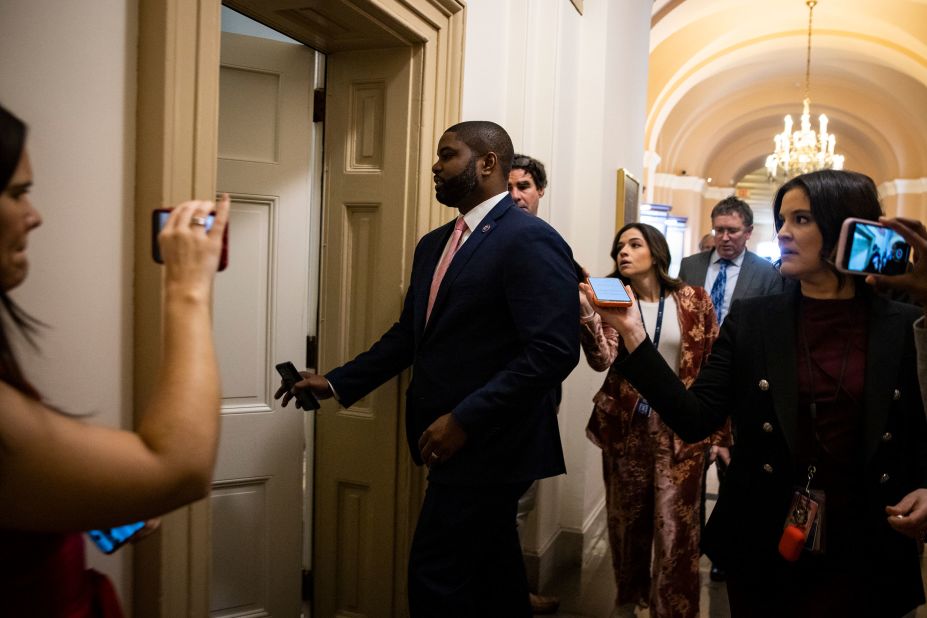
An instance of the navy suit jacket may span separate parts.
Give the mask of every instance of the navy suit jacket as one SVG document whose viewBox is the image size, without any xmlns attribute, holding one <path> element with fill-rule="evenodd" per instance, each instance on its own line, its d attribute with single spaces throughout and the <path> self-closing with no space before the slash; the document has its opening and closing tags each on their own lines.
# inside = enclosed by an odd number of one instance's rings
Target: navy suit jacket
<svg viewBox="0 0 927 618">
<path fill-rule="evenodd" d="M 416 246 L 409 288 L 399 320 L 366 352 L 326 375 L 346 407 L 411 365 L 412 377 L 407 394 L 406 434 L 413 459 L 421 465 L 418 442 L 423 431 L 440 416 L 451 411 L 469 436 L 464 448 L 447 461 L 431 467 L 431 482 L 469 484 L 522 482 L 564 473 L 565 469 L 554 401 L 557 388 L 579 361 L 577 281 L 570 248 L 549 224 L 518 209 L 507 195 L 488 214 L 459 249 L 443 279 L 427 327 L 425 317 L 432 276 L 453 229 L 453 221 L 426 234 Z"/>
<path fill-rule="evenodd" d="M 744 257 L 733 293 L 731 304 L 738 299 L 781 293 L 784 289 L 784 281 L 776 268 L 766 260 L 749 251 L 745 251 Z M 686 257 L 680 263 L 679 278 L 690 285 L 704 287 L 708 269 L 713 251 L 705 251 Z"/>
</svg>

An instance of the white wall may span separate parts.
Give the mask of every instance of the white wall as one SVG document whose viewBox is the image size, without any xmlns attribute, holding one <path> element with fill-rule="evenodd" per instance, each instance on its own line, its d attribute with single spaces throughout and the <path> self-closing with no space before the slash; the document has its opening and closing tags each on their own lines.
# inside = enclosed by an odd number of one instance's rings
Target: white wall
<svg viewBox="0 0 927 618">
<path fill-rule="evenodd" d="M 131 362 L 132 234 L 133 218 L 137 17 L 135 0 L 95 0 L 92 5 L 54 0 L 4 1 L 0 17 L 0 102 L 30 125 L 28 144 L 34 172 L 33 202 L 44 218 L 44 224 L 29 236 L 30 269 L 29 279 L 12 295 L 26 310 L 49 325 L 40 340 L 41 352 L 26 351 L 23 360 L 27 374 L 48 400 L 70 412 L 92 415 L 90 421 L 113 426 L 131 426 Z M 111 574 L 129 610 L 129 549 L 107 559 L 91 546 L 86 551 L 92 565 Z"/>
<path fill-rule="evenodd" d="M 516 151 L 536 157 L 546 165 L 550 182 L 538 214 L 550 222 L 572 246 L 576 259 L 594 273 L 610 272 L 609 252 L 614 232 L 616 170 L 624 166 L 639 178 L 643 177 L 643 149 L 651 4 L 634 0 L 584 0 L 584 15 L 579 15 L 568 0 L 468 0 L 462 120 L 488 119 L 499 123 L 511 133 Z M 585 438 L 585 426 L 591 411 L 591 399 L 604 380 L 582 360 L 565 384 L 559 422 L 569 474 L 543 483 L 533 530 L 528 529 L 524 542 L 530 549 L 543 550 L 560 529 L 583 531 L 604 501 L 599 451 Z"/>
</svg>

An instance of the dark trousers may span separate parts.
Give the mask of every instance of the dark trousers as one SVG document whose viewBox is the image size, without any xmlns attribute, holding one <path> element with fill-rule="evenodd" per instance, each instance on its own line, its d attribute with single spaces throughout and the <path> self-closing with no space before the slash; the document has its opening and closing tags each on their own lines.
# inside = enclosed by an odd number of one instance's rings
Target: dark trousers
<svg viewBox="0 0 927 618">
<path fill-rule="evenodd" d="M 428 486 L 413 540 L 409 564 L 409 604 L 411 618 L 467 618 L 482 617 L 529 618 L 532 614 L 528 598 L 528 586 L 516 524 L 517 502 L 531 483 L 478 486 L 455 486 L 432 484 Z"/>
<path fill-rule="evenodd" d="M 707 447 L 705 454 L 704 467 L 704 472 L 702 476 L 702 488 L 700 510 L 700 529 L 703 534 L 707 517 L 706 499 L 707 497 L 707 477 L 711 464 L 709 460 L 710 452 L 711 447 Z M 719 485 L 723 482 L 727 469 L 727 465 L 718 457 L 715 461 Z M 733 453 L 733 447 L 731 447 L 731 453 Z M 720 486 L 719 488 L 719 496 L 720 494 Z"/>
</svg>

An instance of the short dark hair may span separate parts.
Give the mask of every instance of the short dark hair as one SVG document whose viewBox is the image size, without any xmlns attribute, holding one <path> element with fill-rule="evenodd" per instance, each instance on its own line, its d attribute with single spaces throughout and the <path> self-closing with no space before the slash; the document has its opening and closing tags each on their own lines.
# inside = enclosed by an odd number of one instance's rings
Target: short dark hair
<svg viewBox="0 0 927 618">
<path fill-rule="evenodd" d="M 680 279 L 671 277 L 668 272 L 671 261 L 671 255 L 669 246 L 663 234 L 655 227 L 645 223 L 633 222 L 622 227 L 616 234 L 614 238 L 610 255 L 613 262 L 617 260 L 619 249 L 619 240 L 623 233 L 631 229 L 636 229 L 640 231 L 649 249 L 654 260 L 654 265 L 662 287 L 671 291 L 679 290 L 684 284 Z M 621 279 L 626 284 L 631 283 L 628 279 L 620 275 L 618 267 L 608 276 Z"/>
<path fill-rule="evenodd" d="M 503 127 L 491 121 L 464 121 L 448 128 L 444 133 L 453 133 L 480 157 L 494 151 L 498 158 L 501 171 L 506 181 L 511 168 L 514 156 L 514 148 L 511 138 Z"/>
<path fill-rule="evenodd" d="M 716 216 L 730 215 L 735 213 L 740 215 L 746 228 L 753 225 L 753 212 L 749 205 L 744 201 L 731 194 L 719 202 L 712 208 L 711 215 L 712 222 Z"/>
<path fill-rule="evenodd" d="M 547 177 L 544 164 L 538 160 L 526 155 L 516 153 L 514 156 L 512 169 L 520 169 L 531 175 L 534 181 L 535 186 L 539 189 L 545 189 L 547 185 Z"/>
<path fill-rule="evenodd" d="M 869 220 L 877 220 L 883 213 L 874 181 L 869 177 L 861 173 L 839 170 L 822 170 L 797 176 L 781 186 L 776 194 L 773 204 L 773 211 L 776 230 L 779 231 L 784 223 L 780 215 L 781 206 L 785 194 L 794 189 L 798 189 L 804 192 L 810 201 L 812 215 L 822 235 L 822 246 L 821 257 L 837 276 L 842 285 L 845 277 L 833 266 L 841 227 L 845 219 L 853 217 Z"/>
</svg>

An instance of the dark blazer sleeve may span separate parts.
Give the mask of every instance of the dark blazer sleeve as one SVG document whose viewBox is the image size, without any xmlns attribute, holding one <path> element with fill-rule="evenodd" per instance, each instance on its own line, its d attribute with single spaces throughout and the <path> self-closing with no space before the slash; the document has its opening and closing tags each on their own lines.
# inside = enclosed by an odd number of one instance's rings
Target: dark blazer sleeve
<svg viewBox="0 0 927 618">
<path fill-rule="evenodd" d="M 368 350 L 342 366 L 332 370 L 325 375 L 334 388 L 341 405 L 348 407 L 382 384 L 410 366 L 413 362 L 415 346 L 414 327 L 414 291 L 410 285 L 405 298 L 403 307 L 399 320 Z M 416 250 L 415 260 L 419 260 L 423 250 L 421 242 Z"/>
<path fill-rule="evenodd" d="M 923 405 L 927 413 L 927 327 L 926 320 L 921 316 L 915 323 L 914 328 L 915 342 L 917 354 L 917 369 L 921 392 Z"/>
<path fill-rule="evenodd" d="M 499 266 L 503 269 L 505 301 L 513 318 L 519 344 L 516 354 L 481 386 L 466 396 L 453 410 L 455 417 L 467 431 L 477 430 L 498 421 L 499 413 L 522 414 L 531 412 L 548 392 L 566 378 L 579 361 L 579 302 L 575 268 L 570 249 L 559 235 L 546 225 L 532 225 L 522 228 L 517 240 L 508 247 L 504 262 Z M 507 216 L 521 216 L 516 212 Z"/>
<path fill-rule="evenodd" d="M 741 318 L 740 303 L 734 303 L 729 314 L 722 325 L 718 338 L 713 344 L 709 358 L 702 367 L 696 380 L 689 389 L 685 387 L 653 345 L 649 337 L 631 353 L 619 359 L 616 365 L 621 372 L 660 414 L 663 421 L 686 442 L 697 442 L 704 439 L 723 426 L 735 400 L 734 369 L 738 322 Z"/>
</svg>

